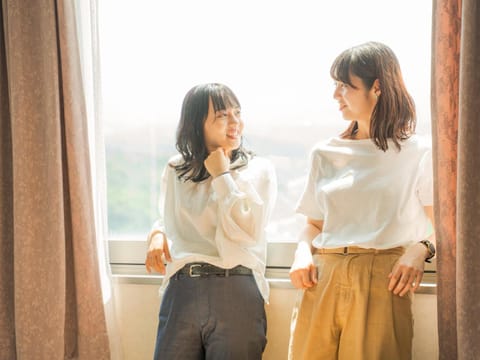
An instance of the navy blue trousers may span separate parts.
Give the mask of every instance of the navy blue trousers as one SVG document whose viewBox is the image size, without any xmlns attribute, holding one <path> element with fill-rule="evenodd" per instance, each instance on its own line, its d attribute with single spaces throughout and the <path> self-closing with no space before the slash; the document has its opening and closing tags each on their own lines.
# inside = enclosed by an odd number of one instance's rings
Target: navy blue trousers
<svg viewBox="0 0 480 360">
<path fill-rule="evenodd" d="M 266 317 L 263 299 L 252 275 L 213 276 L 192 278 L 187 275 L 176 274 L 171 279 L 162 299 L 159 316 L 159 323 L 155 351 L 154 360 L 260 360 L 266 345 Z"/>
</svg>

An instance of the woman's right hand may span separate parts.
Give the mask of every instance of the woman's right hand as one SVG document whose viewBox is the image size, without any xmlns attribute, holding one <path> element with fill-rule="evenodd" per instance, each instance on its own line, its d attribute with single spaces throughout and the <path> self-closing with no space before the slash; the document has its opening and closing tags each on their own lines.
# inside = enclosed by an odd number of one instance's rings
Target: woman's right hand
<svg viewBox="0 0 480 360">
<path fill-rule="evenodd" d="M 310 288 L 317 284 L 318 277 L 317 273 L 317 269 L 313 262 L 313 258 L 311 246 L 312 240 L 321 233 L 323 226 L 323 220 L 318 220 L 307 218 L 307 223 L 300 235 L 300 238 L 295 255 L 294 261 L 289 273 L 292 284 L 299 289 L 305 289 Z"/>
<path fill-rule="evenodd" d="M 229 167 L 230 160 L 224 148 L 220 147 L 210 153 L 204 162 L 205 167 L 211 176 L 214 178 L 228 171 Z"/>
<path fill-rule="evenodd" d="M 317 271 L 316 267 L 313 262 L 313 257 L 311 253 L 310 249 L 303 249 L 299 248 L 295 254 L 295 258 L 289 273 L 290 278 L 292 283 L 296 288 L 301 289 L 305 289 L 313 287 L 317 282 Z"/>
<path fill-rule="evenodd" d="M 154 230 L 155 233 L 151 239 L 147 253 L 145 264 L 147 272 L 151 272 L 152 269 L 161 274 L 165 274 L 166 269 L 164 263 L 162 256 L 169 262 L 171 261 L 171 257 L 168 246 L 168 242 L 164 233 L 157 230 Z"/>
</svg>

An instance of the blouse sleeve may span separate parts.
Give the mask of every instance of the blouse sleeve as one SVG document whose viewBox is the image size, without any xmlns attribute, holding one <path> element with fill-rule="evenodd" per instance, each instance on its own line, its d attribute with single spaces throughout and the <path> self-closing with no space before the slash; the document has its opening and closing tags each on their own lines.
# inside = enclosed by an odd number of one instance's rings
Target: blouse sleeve
<svg viewBox="0 0 480 360">
<path fill-rule="evenodd" d="M 235 178 L 229 173 L 220 176 L 212 180 L 212 186 L 217 198 L 218 204 L 218 217 L 219 225 L 228 239 L 242 246 L 248 247 L 257 245 L 264 237 L 264 231 L 275 203 L 277 194 L 277 185 L 276 174 L 273 165 L 268 161 L 264 161 L 261 167 L 256 167 L 248 176 Z"/>
</svg>

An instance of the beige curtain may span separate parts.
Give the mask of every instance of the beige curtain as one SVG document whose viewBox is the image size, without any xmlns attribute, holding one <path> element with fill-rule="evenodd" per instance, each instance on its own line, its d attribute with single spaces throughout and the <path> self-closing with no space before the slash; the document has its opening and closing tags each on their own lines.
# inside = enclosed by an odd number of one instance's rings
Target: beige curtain
<svg viewBox="0 0 480 360">
<path fill-rule="evenodd" d="M 435 0 L 433 10 L 432 95 L 432 125 L 434 152 L 436 226 L 438 249 L 437 271 L 438 275 L 438 317 L 439 349 L 440 359 L 478 359 L 480 352 L 480 271 L 480 120 L 480 61 L 480 4 L 475 0 Z"/>
<path fill-rule="evenodd" d="M 71 1 L 3 0 L 1 9 L 0 44 L 0 270 L 0 359 L 110 359 L 97 262 L 91 188 L 85 108 L 79 61 L 75 20 Z"/>
</svg>

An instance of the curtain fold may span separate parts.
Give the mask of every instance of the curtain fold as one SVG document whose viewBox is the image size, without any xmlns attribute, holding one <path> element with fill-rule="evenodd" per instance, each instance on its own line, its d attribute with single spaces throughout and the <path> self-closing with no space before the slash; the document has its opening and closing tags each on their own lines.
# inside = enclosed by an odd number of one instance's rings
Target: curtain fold
<svg viewBox="0 0 480 360">
<path fill-rule="evenodd" d="M 479 323 L 480 313 L 480 196 L 480 102 L 480 3 L 476 0 L 463 0 L 462 7 L 462 21 L 460 69 L 458 161 L 457 220 L 457 323 L 459 359 L 478 359 L 480 352 L 480 327 Z"/>
<path fill-rule="evenodd" d="M 7 82 L 5 78 L 6 72 L 6 57 L 5 40 L 3 28 L 3 8 L 0 6 L 0 14 L 2 21 L 2 26 L 0 26 L 0 115 L 2 120 L 0 126 L 0 358 L 7 354 L 6 349 L 11 349 L 15 347 L 14 324 L 15 320 L 14 316 L 13 281 L 13 261 L 5 261 L 5 259 L 13 259 L 13 195 L 11 189 L 13 188 L 12 149 L 11 125 L 9 121 L 3 121 L 9 118 L 10 111 L 9 107 Z"/>
<path fill-rule="evenodd" d="M 108 250 L 106 167 L 102 107 L 102 93 L 100 63 L 99 28 L 99 8 L 97 0 L 83 0 L 75 2 L 75 11 L 79 36 L 80 56 L 85 93 L 91 154 L 90 161 L 92 173 L 93 199 L 99 268 L 107 330 L 109 335 L 110 349 L 112 359 L 123 359 L 122 339 L 116 316 L 116 300 L 114 296 Z"/>
<path fill-rule="evenodd" d="M 432 89 L 431 106 L 432 122 L 432 137 L 434 157 L 434 173 L 435 221 L 437 245 L 437 284 L 439 355 L 440 359 L 456 359 L 457 348 L 456 305 L 456 194 L 457 184 L 457 155 L 459 80 L 460 34 L 461 28 L 461 0 L 435 0 L 432 13 L 433 17 L 432 46 Z"/>
<path fill-rule="evenodd" d="M 480 206 L 480 126 L 478 117 L 480 113 L 480 78 L 478 68 L 480 52 L 480 7 L 476 0 L 435 0 L 433 11 L 432 64 L 432 128 L 434 153 L 436 230 L 438 251 L 437 272 L 439 355 L 440 359 L 476 359 L 480 351 L 480 328 L 477 321 L 480 308 L 480 263 L 477 258 L 480 253 L 480 224 L 478 217 Z"/>
<path fill-rule="evenodd" d="M 0 85 L 1 104 L 0 161 L 0 253 L 0 359 L 106 359 L 110 357 L 97 261 L 85 105 L 80 68 L 73 2 L 60 0 L 48 2 L 3 0 L 1 16 Z"/>
</svg>

